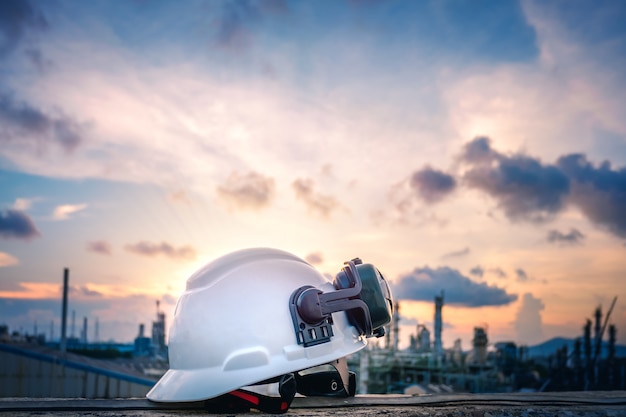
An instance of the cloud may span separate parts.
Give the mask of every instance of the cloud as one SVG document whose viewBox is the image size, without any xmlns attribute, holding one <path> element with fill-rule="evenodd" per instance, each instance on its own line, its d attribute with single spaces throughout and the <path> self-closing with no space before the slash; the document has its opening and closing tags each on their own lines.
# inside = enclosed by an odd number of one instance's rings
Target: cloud
<svg viewBox="0 0 626 417">
<path fill-rule="evenodd" d="M 219 14 L 219 18 L 215 23 L 215 41 L 217 45 L 223 48 L 233 50 L 240 50 L 248 48 L 252 43 L 254 30 L 262 21 L 264 16 L 268 14 L 282 14 L 288 10 L 285 2 L 281 0 L 272 0 L 261 2 L 257 2 L 242 0 L 235 0 L 237 1 L 224 2 Z"/>
<path fill-rule="evenodd" d="M 547 241 L 551 243 L 568 244 L 573 245 L 580 244 L 585 239 L 585 235 L 581 232 L 574 228 L 572 228 L 569 233 L 564 233 L 557 230 L 552 230 L 548 231 L 547 236 Z"/>
<path fill-rule="evenodd" d="M 322 263 L 323 261 L 323 257 L 321 252 L 315 252 L 308 254 L 305 258 L 305 260 L 309 263 L 313 265 L 317 265 Z"/>
<path fill-rule="evenodd" d="M 571 154 L 558 158 L 557 165 L 571 178 L 572 186 L 571 201 L 594 223 L 606 229 L 618 237 L 626 238 L 626 167 L 614 170 L 608 160 L 596 167 L 589 162 L 584 154 Z"/>
<path fill-rule="evenodd" d="M 465 145 L 459 159 L 470 167 L 463 176 L 465 185 L 485 192 L 497 200 L 499 206 L 510 220 L 516 221 L 521 220 L 540 222 L 550 220 L 565 208 L 566 204 L 570 204 L 578 208 L 594 224 L 621 238 L 626 238 L 626 168 L 612 169 L 610 161 L 605 161 L 596 167 L 582 154 L 569 154 L 559 157 L 555 164 L 543 164 L 538 159 L 519 154 L 508 156 L 493 150 L 489 138 L 479 137 Z M 551 231 L 548 237 L 549 241 L 577 243 L 585 236 L 578 231 L 573 230 L 569 236 L 556 231 Z"/>
<path fill-rule="evenodd" d="M 171 305 L 175 305 L 177 301 L 177 298 L 169 294 L 163 294 L 161 298 L 164 303 Z"/>
<path fill-rule="evenodd" d="M 469 307 L 500 306 L 509 304 L 517 299 L 517 295 L 507 293 L 505 289 L 483 283 L 477 283 L 462 275 L 459 271 L 446 267 L 441 267 L 434 269 L 424 267 L 415 269 L 411 274 L 401 277 L 399 281 L 393 285 L 393 293 L 396 298 L 401 299 L 424 301 L 432 301 L 434 296 L 439 294 L 443 290 L 445 294 L 445 303 Z"/>
<path fill-rule="evenodd" d="M 491 140 L 486 137 L 477 137 L 473 140 L 465 144 L 460 159 L 465 162 L 472 164 L 488 164 L 497 159 L 499 154 L 491 148 Z"/>
<path fill-rule="evenodd" d="M 30 209 L 33 203 L 36 199 L 16 198 L 16 199 L 12 207 L 15 210 L 20 211 L 24 211 Z"/>
<path fill-rule="evenodd" d="M 62 205 L 58 206 L 54 209 L 53 216 L 54 220 L 66 220 L 70 218 L 74 214 L 85 209 L 87 206 L 87 204 L 82 204 L 72 205 L 68 204 L 66 205 Z"/>
<path fill-rule="evenodd" d="M 372 217 L 376 222 L 389 218 L 396 221 L 401 224 L 405 225 L 407 224 L 419 226 L 428 225 L 435 225 L 442 227 L 446 225 L 449 220 L 441 218 L 434 213 L 428 210 L 420 197 L 416 193 L 411 184 L 411 178 L 407 178 L 393 185 L 389 188 L 388 197 L 393 209 L 386 211 L 380 211 L 374 212 Z"/>
<path fill-rule="evenodd" d="M 455 190 L 457 183 L 453 176 L 427 166 L 422 169 L 413 173 L 409 180 L 410 185 L 420 199 L 426 203 L 431 204 L 439 202 Z"/>
<path fill-rule="evenodd" d="M 466 247 L 460 250 L 454 251 L 447 253 L 442 256 L 442 259 L 446 259 L 460 257 L 468 255 L 470 252 L 470 247 Z"/>
<path fill-rule="evenodd" d="M 430 206 L 440 202 L 453 193 L 457 186 L 457 180 L 451 175 L 427 166 L 415 171 L 408 177 L 390 187 L 389 192 L 389 198 L 393 208 L 393 214 L 379 212 L 375 214 L 378 219 L 390 216 L 397 219 L 400 223 L 417 225 L 432 224 L 443 226 L 447 223 L 447 219 L 442 219 L 425 209 L 425 205 Z"/>
<path fill-rule="evenodd" d="M 13 256 L 9 254 L 4 252 L 0 252 L 0 268 L 19 264 L 19 260 Z"/>
<path fill-rule="evenodd" d="M 498 267 L 490 268 L 485 269 L 482 265 L 477 265 L 470 270 L 470 275 L 476 276 L 482 278 L 486 273 L 490 273 L 496 275 L 496 277 L 501 278 L 505 278 L 507 275 L 502 269 Z"/>
<path fill-rule="evenodd" d="M 11 95 L 0 92 L 0 143 L 10 144 L 21 147 L 25 150 L 34 151 L 40 153 L 46 149 L 47 145 L 52 144 L 59 147 L 68 153 L 73 151 L 81 144 L 84 127 L 75 121 L 65 116 L 54 117 L 24 103 L 19 104 L 14 101 Z"/>
<path fill-rule="evenodd" d="M 89 339 L 93 340 L 95 329 L 94 322 L 98 319 L 100 340 L 114 340 L 120 342 L 131 342 L 137 334 L 137 330 L 140 323 L 150 323 L 154 318 L 154 303 L 152 295 L 138 294 L 109 297 L 100 297 L 95 294 L 85 295 L 91 292 L 87 287 L 77 288 L 73 292 L 74 297 L 70 299 L 70 310 L 75 311 L 77 322 L 82 323 L 82 317 L 87 317 L 89 322 Z M 3 321 L 14 330 L 23 329 L 29 332 L 35 322 L 39 324 L 39 329 L 49 337 L 52 330 L 54 339 L 58 339 L 60 332 L 60 322 L 61 302 L 60 297 L 53 297 L 49 296 L 45 298 L 0 298 L 0 311 L 4 312 Z M 68 320 L 68 336 L 70 332 L 71 311 Z M 167 308 L 168 316 L 173 309 Z"/>
<path fill-rule="evenodd" d="M 507 276 L 506 272 L 500 268 L 498 267 L 494 268 L 490 268 L 488 271 L 493 273 L 499 278 L 506 278 Z"/>
<path fill-rule="evenodd" d="M 529 280 L 529 276 L 528 275 L 523 269 L 519 268 L 518 267 L 515 271 L 517 277 L 517 281 L 521 282 L 525 282 Z"/>
<path fill-rule="evenodd" d="M 89 297 L 102 297 L 103 295 L 104 294 L 96 290 L 93 290 L 84 285 L 80 286 L 70 286 L 70 292 L 77 295 L 83 295 Z"/>
<path fill-rule="evenodd" d="M 41 51 L 37 49 L 32 48 L 25 51 L 26 56 L 28 57 L 30 61 L 37 70 L 42 74 L 54 67 L 53 62 L 45 57 L 44 56 Z"/>
<path fill-rule="evenodd" d="M 87 242 L 86 245 L 86 250 L 92 252 L 105 255 L 110 255 L 112 254 L 112 250 L 111 246 L 107 241 L 100 240 L 98 241 Z"/>
<path fill-rule="evenodd" d="M 26 36 L 27 32 L 32 31 L 42 31 L 48 28 L 48 23 L 44 16 L 37 10 L 32 5 L 28 0 L 4 0 L 0 2 L 0 57 L 14 50 L 17 46 Z"/>
<path fill-rule="evenodd" d="M 40 234 L 30 217 L 25 213 L 21 211 L 10 209 L 4 211 L 0 210 L 0 237 L 7 238 L 15 238 L 27 240 L 41 235 Z"/>
<path fill-rule="evenodd" d="M 125 246 L 126 251 L 139 255 L 151 257 L 159 255 L 164 255 L 173 259 L 194 259 L 196 256 L 196 252 L 194 248 L 188 245 L 179 248 L 175 248 L 168 243 L 164 242 L 158 244 L 142 241 L 135 244 L 129 244 Z"/>
<path fill-rule="evenodd" d="M 58 299 L 61 295 L 62 287 L 59 283 L 36 282 L 26 282 L 24 281 L 16 283 L 11 281 L 7 281 L 0 290 L 0 299 L 6 298 L 17 299 L 53 298 Z"/>
<path fill-rule="evenodd" d="M 229 175 L 224 184 L 217 187 L 217 191 L 218 197 L 228 204 L 231 207 L 246 209 L 259 209 L 268 206 L 274 195 L 275 184 L 273 178 L 264 176 L 253 171 L 251 171 L 244 175 L 234 172 Z"/>
<path fill-rule="evenodd" d="M 483 267 L 477 265 L 470 270 L 470 274 L 481 278 L 483 277 L 485 272 Z"/>
<path fill-rule="evenodd" d="M 292 183 L 292 187 L 296 195 L 296 197 L 304 202 L 310 211 L 315 213 L 325 218 L 329 217 L 335 209 L 339 208 L 340 204 L 334 197 L 316 193 L 314 189 L 315 187 L 312 179 L 305 179 L 299 178 Z"/>
<path fill-rule="evenodd" d="M 541 299 L 535 297 L 529 293 L 525 293 L 522 298 L 519 310 L 518 310 L 514 324 L 517 334 L 517 338 L 518 342 L 528 345 L 534 344 L 543 341 L 543 333 L 541 312 L 545 307 Z"/>
<path fill-rule="evenodd" d="M 466 171 L 463 178 L 468 187 L 478 189 L 487 193 L 497 200 L 499 206 L 510 220 L 526 220 L 536 222 L 542 222 L 550 219 L 563 209 L 570 190 L 569 179 L 560 169 L 552 165 L 544 165 L 537 159 L 519 154 L 508 156 L 492 151 L 488 138 L 477 138 L 465 146 L 461 159 L 470 165 L 470 169 Z"/>
</svg>

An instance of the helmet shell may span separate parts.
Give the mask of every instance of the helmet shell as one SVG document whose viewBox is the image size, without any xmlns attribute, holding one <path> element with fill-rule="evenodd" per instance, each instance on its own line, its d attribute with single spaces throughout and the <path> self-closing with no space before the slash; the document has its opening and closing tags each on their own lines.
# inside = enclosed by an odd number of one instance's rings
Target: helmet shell
<svg viewBox="0 0 626 417">
<path fill-rule="evenodd" d="M 367 342 L 348 321 L 345 312 L 333 314 L 333 336 L 329 342 L 305 348 L 298 344 L 289 307 L 290 297 L 295 290 L 306 285 L 314 286 L 324 292 L 335 291 L 333 284 L 301 258 L 278 249 L 255 248 L 238 251 L 217 259 L 193 274 L 187 281 L 186 290 L 178 300 L 168 338 L 170 368 L 147 394 L 147 399 L 164 402 L 197 401 L 212 398 L 242 387 L 284 374 L 331 362 L 360 350 Z"/>
</svg>

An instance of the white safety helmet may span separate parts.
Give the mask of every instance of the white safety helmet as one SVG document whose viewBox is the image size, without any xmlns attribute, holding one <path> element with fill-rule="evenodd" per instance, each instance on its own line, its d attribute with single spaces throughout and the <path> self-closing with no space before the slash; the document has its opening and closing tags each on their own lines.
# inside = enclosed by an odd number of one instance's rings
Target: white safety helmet
<svg viewBox="0 0 626 417">
<path fill-rule="evenodd" d="M 370 264 L 362 264 L 358 259 L 348 262 L 332 283 L 309 264 L 292 254 L 274 249 L 256 248 L 238 251 L 222 257 L 208 264 L 190 277 L 176 307 L 168 341 L 170 368 L 147 394 L 148 399 L 160 402 L 202 401 L 223 395 L 245 387 L 320 365 L 332 363 L 363 348 L 366 344 L 366 337 L 382 335 L 391 318 L 393 304 L 388 286 L 379 271 Z"/>
</svg>

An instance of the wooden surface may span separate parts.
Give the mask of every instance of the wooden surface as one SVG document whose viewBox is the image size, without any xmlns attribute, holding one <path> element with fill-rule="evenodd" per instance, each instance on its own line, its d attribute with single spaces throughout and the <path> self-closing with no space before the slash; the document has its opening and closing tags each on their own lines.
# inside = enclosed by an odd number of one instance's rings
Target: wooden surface
<svg viewBox="0 0 626 417">
<path fill-rule="evenodd" d="M 303 416 L 357 417 L 381 414 L 392 416 L 420 416 L 455 417 L 470 416 L 474 417 L 519 416 L 525 417 L 546 416 L 558 416 L 567 417 L 626 416 L 626 391 L 603 392 L 533 393 L 489 394 L 462 394 L 411 396 L 397 395 L 367 395 L 344 399 L 317 397 L 297 397 L 286 415 Z M 21 416 L 127 416 L 187 416 L 212 415 L 210 410 L 205 409 L 203 402 L 191 403 L 154 403 L 142 398 L 106 400 L 70 399 L 37 399 L 19 398 L 17 399 L 0 399 L 0 417 L 12 415 Z M 253 411 L 249 415 L 261 416 L 266 414 Z"/>
</svg>

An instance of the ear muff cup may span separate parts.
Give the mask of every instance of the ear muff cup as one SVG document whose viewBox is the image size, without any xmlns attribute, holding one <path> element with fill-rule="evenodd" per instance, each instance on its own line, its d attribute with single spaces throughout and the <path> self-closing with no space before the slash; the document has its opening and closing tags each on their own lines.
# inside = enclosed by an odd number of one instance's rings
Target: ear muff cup
<svg viewBox="0 0 626 417">
<path fill-rule="evenodd" d="M 391 294 L 388 286 L 382 274 L 372 264 L 357 264 L 356 268 L 362 283 L 362 290 L 358 297 L 365 302 L 369 310 L 372 323 L 372 328 L 375 332 L 391 322 L 393 313 L 393 307 Z M 365 326 L 364 322 L 366 318 L 362 311 L 358 309 L 346 310 L 346 313 L 349 321 L 353 325 L 361 332 L 365 332 Z M 344 289 L 352 287 L 353 283 L 344 270 L 337 274 L 334 282 L 335 289 Z"/>
</svg>

